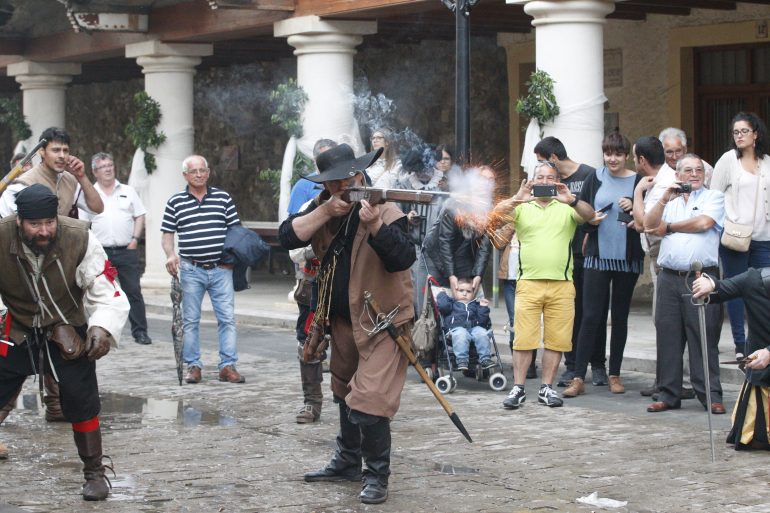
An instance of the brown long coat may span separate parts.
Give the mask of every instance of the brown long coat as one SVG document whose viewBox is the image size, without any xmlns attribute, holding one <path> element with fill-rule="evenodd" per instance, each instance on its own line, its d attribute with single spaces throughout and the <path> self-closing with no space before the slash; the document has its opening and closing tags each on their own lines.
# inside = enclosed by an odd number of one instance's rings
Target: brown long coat
<svg viewBox="0 0 770 513">
<path fill-rule="evenodd" d="M 398 327 L 408 323 L 413 319 L 413 295 L 410 270 L 391 273 L 386 270 L 382 261 L 367 241 L 371 233 L 363 223 L 359 223 L 352 247 L 351 264 L 348 294 L 352 324 L 337 318 L 332 318 L 331 329 L 332 333 L 330 370 L 332 375 L 332 390 L 334 395 L 344 399 L 350 408 L 372 415 L 387 417 L 393 417 L 398 409 L 406 376 L 407 360 L 393 339 L 385 331 L 371 337 L 363 330 L 372 328 L 369 316 L 364 310 L 363 293 L 368 290 L 386 313 L 396 306 L 401 307 L 394 321 Z M 315 253 L 322 259 L 334 237 L 342 219 L 336 218 L 325 225 L 314 235 L 311 241 Z M 391 204 L 380 205 L 382 221 L 389 225 L 405 214 Z"/>
</svg>

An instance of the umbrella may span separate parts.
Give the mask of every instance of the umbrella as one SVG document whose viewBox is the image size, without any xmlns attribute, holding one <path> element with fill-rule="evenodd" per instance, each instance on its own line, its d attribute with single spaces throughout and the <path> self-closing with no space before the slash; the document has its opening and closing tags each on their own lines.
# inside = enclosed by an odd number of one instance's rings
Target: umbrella
<svg viewBox="0 0 770 513">
<path fill-rule="evenodd" d="M 171 286 L 171 291 L 170 295 L 172 303 L 172 325 L 171 329 L 173 342 L 173 346 L 179 384 L 181 387 L 183 380 L 183 372 L 184 374 L 182 353 L 183 347 L 183 333 L 181 307 L 182 293 L 181 285 L 177 276 L 173 276 Z"/>
</svg>

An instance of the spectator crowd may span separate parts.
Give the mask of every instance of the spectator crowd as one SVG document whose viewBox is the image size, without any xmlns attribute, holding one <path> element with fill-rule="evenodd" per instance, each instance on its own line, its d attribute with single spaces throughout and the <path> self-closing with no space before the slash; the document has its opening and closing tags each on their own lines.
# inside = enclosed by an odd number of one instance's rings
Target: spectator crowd
<svg viewBox="0 0 770 513">
<path fill-rule="evenodd" d="M 616 130 L 602 140 L 603 164 L 597 168 L 571 160 L 563 142 L 547 136 L 535 146 L 536 166 L 509 198 L 497 193 L 495 170 L 486 166 L 462 170 L 448 145 L 422 145 L 399 153 L 394 132 L 384 126 L 371 131 L 371 152 L 357 159 L 348 145 L 321 138 L 312 150 L 317 169 L 293 185 L 288 216 L 279 229 L 279 239 L 296 263 L 298 316 L 296 330 L 303 398 L 296 422 L 311 424 L 321 418 L 323 365 L 329 351 L 333 398 L 339 405 L 341 435 L 329 466 L 305 475 L 305 481 L 357 480 L 364 476 L 360 499 L 366 503 L 385 502 L 390 464 L 390 418 L 397 412 L 407 359 L 392 345 L 378 343 L 387 337 L 373 328 L 369 333 L 358 320 L 371 313 L 360 297 L 365 281 L 387 308 L 399 307 L 391 321 L 403 331 L 432 308 L 444 336 L 436 335 L 437 348 L 422 355 L 425 365 L 436 371 L 441 343 L 451 344 L 449 372 L 488 373 L 501 365 L 489 334 L 489 302 L 481 285 L 494 247 L 502 253 L 496 275 L 501 282 L 508 318 L 513 383 L 501 406 L 515 411 L 525 404 L 527 379 L 537 379 L 537 352 L 540 350 L 540 385 L 536 401 L 551 408 L 587 393 L 588 369 L 591 384 L 625 394 L 621 370 L 628 335 L 628 316 L 638 277 L 648 268 L 653 282 L 653 316 L 650 327 L 656 334 L 656 380 L 642 394 L 653 398 L 646 410 L 652 414 L 680 408 L 683 400 L 696 399 L 713 414 L 724 414 L 717 345 L 722 327 L 721 302 L 726 302 L 737 363 L 749 370 L 736 410 L 729 440 L 737 449 L 769 448 L 770 157 L 766 124 L 754 113 L 737 113 L 729 128 L 733 143 L 713 166 L 687 149 L 687 135 L 674 127 L 632 142 Z M 117 181 L 114 158 L 109 153 L 96 153 L 90 163 L 96 182 L 87 179 L 84 162 L 69 154 L 70 135 L 55 126 L 42 133 L 41 162 L 16 179 L 0 197 L 0 217 L 16 216 L 19 233 L 6 229 L 8 238 L 23 237 L 31 267 L 57 240 L 57 227 L 89 227 L 62 219 L 70 216 L 90 222 L 90 230 L 77 235 L 77 243 L 108 262 L 100 276 L 118 275 L 115 297 L 125 293 L 133 339 L 138 344 L 151 344 L 141 289 L 139 247 L 146 210 L 134 188 Z M 189 155 L 180 169 L 187 187 L 167 200 L 161 229 L 167 271 L 182 283 L 183 365 L 190 385 L 203 379 L 198 330 L 203 296 L 208 292 L 219 324 L 219 381 L 244 384 L 246 378 L 235 367 L 238 360 L 233 294 L 245 279 L 239 273 L 255 262 L 260 244 L 244 235 L 232 196 L 211 184 L 209 162 L 201 155 Z M 57 376 L 53 363 L 40 369 L 47 421 L 72 421 L 86 476 L 85 499 L 101 501 L 107 494 L 98 425 L 98 400 L 90 398 L 88 412 L 71 405 L 66 376 Z M 421 191 L 438 195 L 430 204 L 419 200 L 380 204 L 344 200 L 348 186 Z M 11 412 L 25 375 L 1 382 L 0 422 Z M 111 322 L 84 358 L 82 371 L 105 354 L 119 327 Z M 82 285 L 67 268 L 67 288 Z M 10 310 L 27 300 L 8 294 Z M 30 318 L 30 331 L 39 328 L 37 317 Z M 76 328 L 85 333 L 84 314 Z M 714 297 L 699 307 L 697 298 Z M 0 458 L 8 454 L 0 443 Z"/>
</svg>

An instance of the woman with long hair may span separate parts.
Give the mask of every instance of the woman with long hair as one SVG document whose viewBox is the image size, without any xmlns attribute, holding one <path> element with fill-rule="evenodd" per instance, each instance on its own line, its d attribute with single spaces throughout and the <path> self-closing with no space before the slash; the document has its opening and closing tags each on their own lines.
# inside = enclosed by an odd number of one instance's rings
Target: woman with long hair
<svg viewBox="0 0 770 513">
<path fill-rule="evenodd" d="M 731 149 L 724 153 L 715 166 L 711 184 L 711 188 L 725 193 L 725 207 L 726 219 L 734 223 L 753 226 L 748 251 L 742 252 L 720 245 L 720 255 L 725 277 L 730 278 L 744 272 L 750 267 L 757 268 L 770 267 L 770 156 L 768 156 L 768 138 L 767 127 L 755 113 L 739 112 L 731 122 L 732 142 Z M 727 307 L 737 357 L 745 356 L 744 304 L 741 298 L 728 301 Z"/>
<path fill-rule="evenodd" d="M 371 147 L 373 151 L 383 148 L 383 152 L 379 158 L 366 172 L 370 178 L 372 187 L 381 188 L 391 188 L 395 187 L 402 171 L 402 165 L 401 161 L 398 157 L 396 145 L 392 131 L 386 128 L 377 128 L 372 132 L 371 139 Z"/>
</svg>

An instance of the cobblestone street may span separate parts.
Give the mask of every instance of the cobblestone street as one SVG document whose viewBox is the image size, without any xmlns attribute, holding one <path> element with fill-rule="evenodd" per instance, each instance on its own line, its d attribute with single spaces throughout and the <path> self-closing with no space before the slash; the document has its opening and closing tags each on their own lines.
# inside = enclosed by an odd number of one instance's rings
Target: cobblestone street
<svg viewBox="0 0 770 513">
<path fill-rule="evenodd" d="M 263 329 L 239 326 L 240 369 L 248 379 L 242 386 L 216 382 L 214 350 L 204 351 L 204 383 L 178 387 L 166 319 L 154 319 L 151 346 L 140 346 L 127 339 L 121 348 L 99 362 L 105 452 L 114 458 L 116 476 L 108 503 L 85 503 L 78 495 L 82 476 L 69 424 L 46 424 L 37 405 L 36 384 L 28 379 L 21 407 L 1 427 L 0 434 L 12 451 L 9 459 L 0 463 L 3 486 L 0 511 L 5 503 L 32 512 L 108 511 L 113 512 L 343 512 L 366 511 L 405 512 L 525 512 L 534 511 L 585 512 L 601 510 L 575 501 L 596 491 L 598 496 L 629 502 L 614 512 L 769 512 L 765 453 L 737 453 L 723 443 L 730 416 L 714 416 L 717 463 L 711 464 L 706 416 L 696 401 L 686 401 L 682 410 L 658 414 L 645 413 L 647 401 L 637 391 L 651 382 L 650 374 L 626 373 L 627 394 L 613 397 L 605 388 L 588 386 L 588 395 L 567 401 L 563 408 L 550 409 L 537 404 L 537 382 L 530 382 L 528 402 L 516 412 L 501 409 L 504 394 L 491 391 L 486 384 L 463 378 L 449 400 L 475 440 L 471 445 L 463 439 L 412 370 L 393 427 L 394 450 L 389 500 L 382 506 L 364 506 L 357 501 L 358 484 L 304 484 L 301 473 L 325 464 L 332 452 L 337 423 L 336 408 L 327 392 L 321 423 L 300 426 L 293 421 L 300 390 L 291 332 L 279 328 Z M 728 384 L 724 400 L 731 409 L 738 387 Z"/>
</svg>

